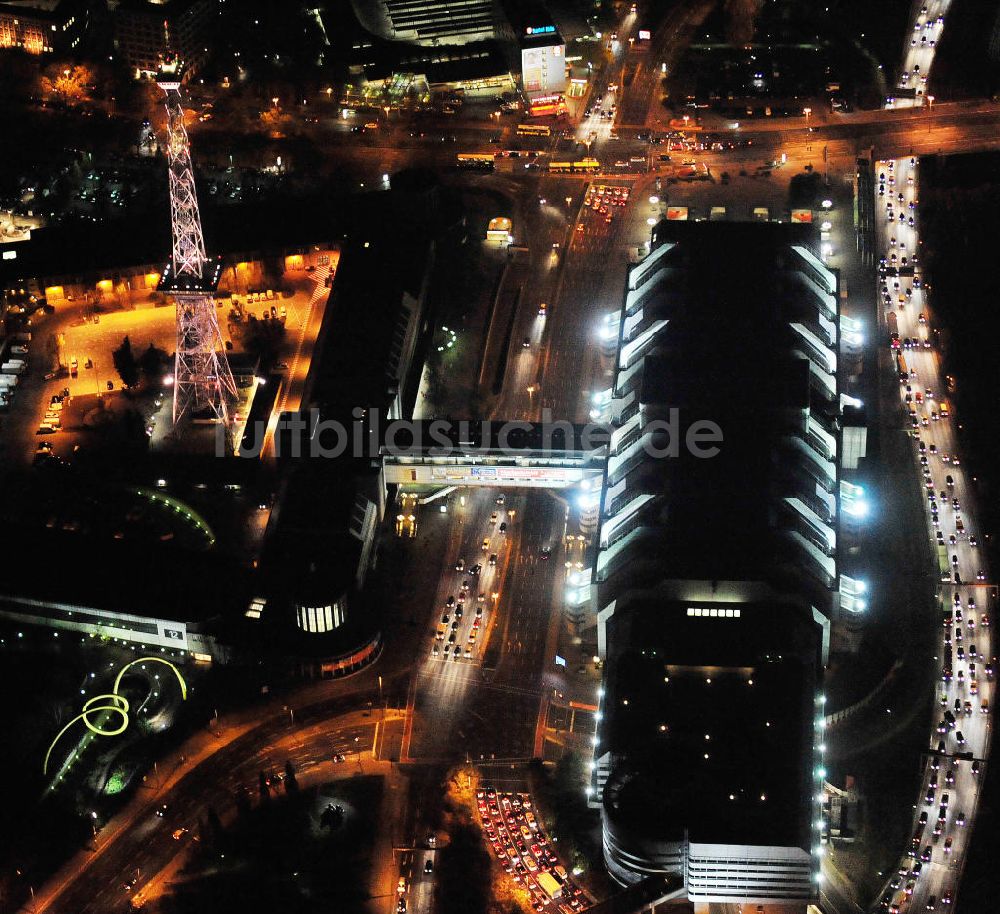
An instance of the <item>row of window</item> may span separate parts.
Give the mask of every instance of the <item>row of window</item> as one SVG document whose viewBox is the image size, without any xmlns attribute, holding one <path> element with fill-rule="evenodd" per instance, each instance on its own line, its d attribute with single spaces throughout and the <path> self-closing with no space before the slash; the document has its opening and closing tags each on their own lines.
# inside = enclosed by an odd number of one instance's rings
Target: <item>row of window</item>
<svg viewBox="0 0 1000 914">
<path fill-rule="evenodd" d="M 686 616 L 691 617 L 733 618 L 741 618 L 741 609 L 735 609 L 709 608 L 695 607 L 688 607 Z"/>
<path fill-rule="evenodd" d="M 320 607 L 299 607 L 297 611 L 297 624 L 301 630 L 313 633 L 322 633 L 330 631 L 342 625 L 346 619 L 343 605 L 338 602 L 333 604 Z"/>
</svg>

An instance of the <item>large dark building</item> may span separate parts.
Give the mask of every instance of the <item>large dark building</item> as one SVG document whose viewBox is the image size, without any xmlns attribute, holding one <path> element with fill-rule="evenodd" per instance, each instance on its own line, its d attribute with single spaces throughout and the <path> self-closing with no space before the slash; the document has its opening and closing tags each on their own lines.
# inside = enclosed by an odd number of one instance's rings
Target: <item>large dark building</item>
<svg viewBox="0 0 1000 914">
<path fill-rule="evenodd" d="M 156 74 L 161 57 L 172 53 L 180 56 L 189 75 L 196 71 L 207 57 L 220 12 L 218 0 L 121 0 L 113 14 L 115 48 L 127 66 L 138 74 Z"/>
<path fill-rule="evenodd" d="M 814 229 L 784 223 L 662 223 L 654 231 L 653 251 L 630 271 L 623 310 L 616 319 L 615 382 L 605 396 L 615 429 L 602 501 L 599 546 L 594 572 L 600 654 L 605 664 L 602 716 L 595 742 L 593 796 L 602 806 L 605 861 L 613 877 L 628 885 L 650 875 L 681 874 L 685 895 L 694 902 L 806 902 L 817 894 L 819 793 L 822 786 L 821 684 L 831 618 L 838 604 L 837 544 L 839 419 L 837 278 L 813 252 Z"/>
<path fill-rule="evenodd" d="M 263 646 L 281 632 L 302 674 L 327 677 L 342 674 L 374 659 L 381 645 L 379 606 L 364 586 L 369 571 L 378 559 L 378 539 L 389 496 L 377 445 L 359 452 L 351 445 L 340 455 L 329 454 L 340 439 L 312 433 L 313 422 L 335 422 L 346 430 L 377 413 L 383 423 L 412 416 L 430 323 L 427 310 L 427 287 L 436 249 L 428 234 L 409 224 L 398 194 L 387 196 L 384 210 L 373 201 L 367 215 L 356 222 L 343 246 L 303 402 L 303 430 L 278 431 L 277 443 L 285 477 L 261 561 L 260 595 L 248 616 L 259 626 Z M 435 192 L 414 195 L 408 212 L 428 216 L 434 207 Z M 321 454 L 312 448 L 313 437 L 327 450 Z M 367 445 L 367 436 L 354 443 Z"/>
</svg>

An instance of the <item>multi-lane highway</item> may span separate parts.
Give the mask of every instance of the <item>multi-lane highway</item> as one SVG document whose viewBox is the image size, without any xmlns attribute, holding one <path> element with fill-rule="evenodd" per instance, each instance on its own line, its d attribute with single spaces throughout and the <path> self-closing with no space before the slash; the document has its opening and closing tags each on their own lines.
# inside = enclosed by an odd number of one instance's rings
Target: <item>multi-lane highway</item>
<svg viewBox="0 0 1000 914">
<path fill-rule="evenodd" d="M 955 909 L 961 875 L 976 816 L 990 746 L 995 662 L 991 621 L 997 603 L 976 514 L 975 492 L 962 461 L 953 402 L 954 381 L 943 373 L 933 312 L 920 261 L 918 160 L 912 156 L 876 162 L 876 192 L 877 248 L 882 255 L 879 273 L 882 325 L 899 382 L 900 414 L 913 442 L 912 456 L 920 473 L 932 551 L 937 557 L 941 630 L 937 651 L 938 697 L 908 848 L 877 901 L 878 907 L 893 913 Z M 898 86 L 915 96 L 887 100 L 887 108 L 933 107 L 928 81 L 950 0 L 931 0 L 915 11 L 909 45 L 905 50 Z"/>
<path fill-rule="evenodd" d="M 925 98 L 932 100 L 928 93 L 928 82 L 937 44 L 940 39 L 946 15 L 952 0 L 927 0 L 916 14 L 909 43 L 905 50 L 902 66 L 897 85 L 898 91 L 913 92 L 915 96 L 890 100 L 889 106 L 905 107 L 922 104 Z"/>
<path fill-rule="evenodd" d="M 933 314 L 917 256 L 919 224 L 917 161 L 910 158 L 878 162 L 876 179 L 880 248 L 884 257 L 880 293 L 886 338 L 899 379 L 900 416 L 912 439 L 914 465 L 919 468 L 925 498 L 927 530 L 939 561 L 941 633 L 936 661 L 939 665 L 938 703 L 913 824 L 911 845 L 881 894 L 880 906 L 893 912 L 932 910 L 954 904 L 968 843 L 973 832 L 985 763 L 990 749 L 994 651 L 991 617 L 995 607 L 994 589 L 981 542 L 973 487 L 967 477 L 956 432 L 951 380 L 944 376 L 936 343 Z"/>
</svg>

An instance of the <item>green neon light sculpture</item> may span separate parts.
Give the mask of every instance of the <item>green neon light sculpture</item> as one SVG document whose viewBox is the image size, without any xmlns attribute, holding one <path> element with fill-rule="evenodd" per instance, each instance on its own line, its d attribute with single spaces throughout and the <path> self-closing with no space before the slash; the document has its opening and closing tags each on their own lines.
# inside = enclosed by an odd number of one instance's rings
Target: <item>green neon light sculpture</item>
<svg viewBox="0 0 1000 914">
<path fill-rule="evenodd" d="M 177 677 L 181 691 L 182 700 L 186 700 L 187 694 L 186 682 L 177 667 L 172 663 L 160 657 L 148 656 L 131 661 L 120 670 L 115 680 L 112 692 L 91 697 L 82 705 L 82 712 L 66 724 L 55 737 L 49 747 L 43 763 L 43 774 L 47 775 L 48 764 L 54 747 L 64 734 L 76 723 L 80 721 L 95 735 L 109 737 L 120 735 L 129 727 L 129 702 L 124 696 L 117 694 L 123 676 L 129 668 L 139 663 L 150 662 L 162 663 L 171 669 Z M 99 719 L 95 724 L 90 717 L 97 714 L 118 714 L 118 722 L 114 727 L 106 728 L 110 722 Z"/>
</svg>

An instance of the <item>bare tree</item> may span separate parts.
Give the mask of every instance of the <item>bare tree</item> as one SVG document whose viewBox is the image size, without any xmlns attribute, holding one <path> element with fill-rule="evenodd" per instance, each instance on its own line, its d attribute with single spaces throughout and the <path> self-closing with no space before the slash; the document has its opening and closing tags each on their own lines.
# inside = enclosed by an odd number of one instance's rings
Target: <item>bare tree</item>
<svg viewBox="0 0 1000 914">
<path fill-rule="evenodd" d="M 733 46 L 741 47 L 749 45 L 752 41 L 754 36 L 757 18 L 763 5 L 763 0 L 725 0 L 724 7 L 727 17 L 726 25 L 727 39 Z"/>
</svg>

